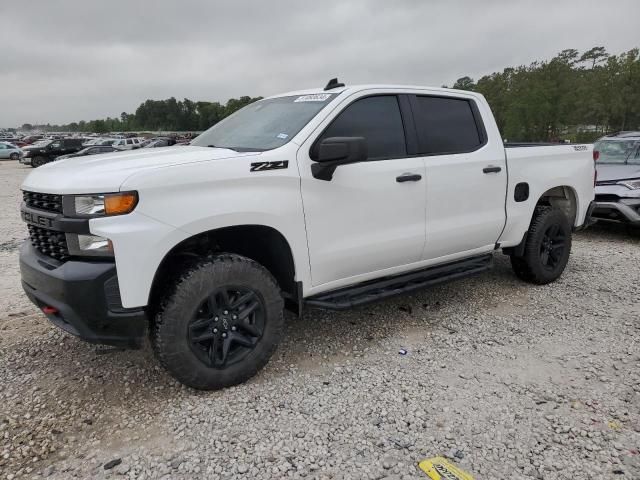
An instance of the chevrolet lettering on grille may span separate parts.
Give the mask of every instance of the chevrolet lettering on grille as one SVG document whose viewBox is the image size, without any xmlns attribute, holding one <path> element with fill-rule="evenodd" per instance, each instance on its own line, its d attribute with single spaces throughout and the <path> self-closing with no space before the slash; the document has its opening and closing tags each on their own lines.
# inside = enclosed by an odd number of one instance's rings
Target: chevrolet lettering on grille
<svg viewBox="0 0 640 480">
<path fill-rule="evenodd" d="M 40 215 L 30 212 L 21 209 L 21 214 L 23 221 L 30 224 L 47 228 L 53 227 L 53 219 L 45 216 Z"/>
</svg>

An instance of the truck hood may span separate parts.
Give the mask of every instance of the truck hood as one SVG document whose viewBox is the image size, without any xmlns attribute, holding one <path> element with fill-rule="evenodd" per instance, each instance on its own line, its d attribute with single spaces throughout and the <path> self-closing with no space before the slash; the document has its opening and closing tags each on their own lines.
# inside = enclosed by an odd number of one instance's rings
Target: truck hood
<svg viewBox="0 0 640 480">
<path fill-rule="evenodd" d="M 636 178 L 640 178 L 640 164 L 597 164 L 596 166 L 598 174 L 598 181 L 609 181 Z"/>
<path fill-rule="evenodd" d="M 260 152 L 237 152 L 228 149 L 190 146 L 173 146 L 161 148 L 144 149 L 70 158 L 49 163 L 32 171 L 22 184 L 22 189 L 36 192 L 62 194 L 93 193 L 102 193 L 118 191 L 125 180 L 130 176 L 145 170 L 163 168 L 198 162 L 209 161 L 236 157 L 260 155 Z"/>
</svg>

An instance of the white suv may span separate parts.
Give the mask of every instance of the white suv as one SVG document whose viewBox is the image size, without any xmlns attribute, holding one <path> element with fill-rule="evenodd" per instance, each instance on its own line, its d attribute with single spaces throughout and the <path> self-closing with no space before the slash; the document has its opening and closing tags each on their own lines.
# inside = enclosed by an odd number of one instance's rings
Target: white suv
<svg viewBox="0 0 640 480">
<path fill-rule="evenodd" d="M 122 139 L 118 139 L 111 145 L 115 148 L 122 150 L 128 150 L 137 149 L 143 146 L 145 140 L 141 138 L 124 138 Z"/>
</svg>

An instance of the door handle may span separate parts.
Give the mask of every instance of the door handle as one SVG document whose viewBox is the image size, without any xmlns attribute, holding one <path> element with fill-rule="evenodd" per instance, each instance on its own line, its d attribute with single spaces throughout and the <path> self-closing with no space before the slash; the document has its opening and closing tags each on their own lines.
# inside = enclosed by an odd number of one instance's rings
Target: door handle
<svg viewBox="0 0 640 480">
<path fill-rule="evenodd" d="M 490 173 L 497 173 L 501 171 L 501 167 L 497 166 L 488 166 L 484 168 L 483 169 L 483 173 L 487 174 Z"/>
<path fill-rule="evenodd" d="M 395 178 L 398 183 L 408 182 L 409 181 L 413 181 L 413 182 L 421 180 L 422 176 L 418 174 L 405 173 L 399 176 Z"/>
</svg>

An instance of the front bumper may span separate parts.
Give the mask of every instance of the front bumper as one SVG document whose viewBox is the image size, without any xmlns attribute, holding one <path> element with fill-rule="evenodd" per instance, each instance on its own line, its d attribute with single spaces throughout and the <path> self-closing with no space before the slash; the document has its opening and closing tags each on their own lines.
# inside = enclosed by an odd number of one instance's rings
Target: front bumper
<svg viewBox="0 0 640 480">
<path fill-rule="evenodd" d="M 23 156 L 19 159 L 19 163 L 26 165 L 31 165 L 31 157 Z"/>
<path fill-rule="evenodd" d="M 640 225 L 640 198 L 628 198 L 611 199 L 604 197 L 600 199 L 596 196 L 592 216 L 595 220 L 630 224 L 633 225 Z"/>
<path fill-rule="evenodd" d="M 23 245 L 20 252 L 20 265 L 23 288 L 30 300 L 43 311 L 49 320 L 60 328 L 88 342 L 131 348 L 140 348 L 147 324 L 146 314 L 143 308 L 127 309 L 122 307 L 120 296 L 115 264 L 111 262 L 82 260 L 72 260 L 62 263 L 41 254 L 27 241 Z"/>
</svg>

